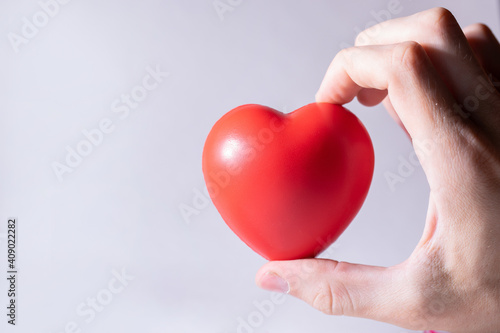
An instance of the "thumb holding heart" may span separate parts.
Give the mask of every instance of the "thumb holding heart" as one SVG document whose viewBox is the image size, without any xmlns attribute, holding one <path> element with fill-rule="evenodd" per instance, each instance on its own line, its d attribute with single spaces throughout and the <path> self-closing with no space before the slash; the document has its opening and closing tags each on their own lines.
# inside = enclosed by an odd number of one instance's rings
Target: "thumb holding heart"
<svg viewBox="0 0 500 333">
<path fill-rule="evenodd" d="M 287 293 L 306 302 L 318 310 L 330 315 L 342 315 L 367 318 L 387 322 L 394 322 L 394 314 L 400 312 L 401 308 L 408 309 L 408 315 L 412 316 L 410 308 L 417 309 L 412 304 L 414 293 L 410 290 L 405 290 L 405 264 L 387 268 L 382 267 L 354 264 L 325 259 L 302 259 L 304 260 L 280 261 L 271 261 L 261 267 L 256 276 L 256 283 L 261 288 L 277 292 Z M 418 319 L 413 321 L 414 330 L 426 325 L 420 313 Z M 408 318 L 400 318 L 401 322 L 408 326 Z"/>
</svg>

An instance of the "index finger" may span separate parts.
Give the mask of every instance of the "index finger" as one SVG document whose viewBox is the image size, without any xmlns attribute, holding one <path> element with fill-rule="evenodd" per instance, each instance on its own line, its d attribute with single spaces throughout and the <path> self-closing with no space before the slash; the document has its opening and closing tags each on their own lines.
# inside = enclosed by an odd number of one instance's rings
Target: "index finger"
<svg viewBox="0 0 500 333">
<path fill-rule="evenodd" d="M 412 139 L 414 145 L 419 143 L 432 142 L 434 149 L 422 164 L 430 182 L 434 179 L 432 172 L 436 172 L 445 161 L 444 157 L 450 158 L 449 154 L 454 153 L 449 147 L 454 138 L 458 137 L 463 126 L 463 120 L 459 115 L 460 109 L 454 108 L 457 103 L 437 72 L 421 45 L 415 42 L 406 42 L 397 44 L 355 47 L 343 50 L 334 58 L 328 70 L 316 95 L 316 101 L 338 104 L 344 104 L 350 102 L 362 88 L 371 88 L 388 91 L 388 95 L 400 119 Z M 426 167 L 427 163 L 433 164 L 438 168 Z M 452 138 L 443 141 L 440 137 Z"/>
</svg>

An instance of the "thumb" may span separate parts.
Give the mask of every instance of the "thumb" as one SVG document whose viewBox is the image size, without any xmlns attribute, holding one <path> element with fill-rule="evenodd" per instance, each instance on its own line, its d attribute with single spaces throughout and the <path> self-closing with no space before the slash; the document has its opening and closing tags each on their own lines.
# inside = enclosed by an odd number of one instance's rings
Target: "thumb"
<svg viewBox="0 0 500 333">
<path fill-rule="evenodd" d="M 302 259 L 304 260 L 281 261 L 272 261 L 264 265 L 258 272 L 256 276 L 256 282 L 258 286 L 264 289 L 290 294 L 305 301 L 315 308 L 327 314 L 361 317 L 394 323 L 399 316 L 401 320 L 402 311 L 407 312 L 411 297 L 405 287 L 403 270 L 400 265 L 388 268 L 353 264 L 324 259 Z"/>
</svg>

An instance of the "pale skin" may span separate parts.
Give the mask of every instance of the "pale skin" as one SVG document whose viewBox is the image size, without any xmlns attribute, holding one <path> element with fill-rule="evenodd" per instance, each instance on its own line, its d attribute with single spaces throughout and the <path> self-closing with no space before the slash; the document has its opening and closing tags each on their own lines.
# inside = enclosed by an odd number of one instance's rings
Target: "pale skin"
<svg viewBox="0 0 500 333">
<path fill-rule="evenodd" d="M 500 83 L 500 45 L 486 25 L 476 24 L 462 29 L 450 12 L 442 8 L 435 8 L 407 17 L 386 21 L 361 33 L 356 40 L 355 46 L 341 51 L 334 58 L 316 95 L 316 102 L 345 104 L 357 97 L 362 104 L 369 106 L 383 103 L 389 112 L 408 134 L 417 152 L 430 187 L 429 205 L 422 238 L 408 259 L 394 267 L 378 267 L 321 259 L 268 262 L 257 272 L 256 284 L 265 289 L 288 292 L 327 314 L 361 317 L 386 322 L 411 330 L 441 330 L 457 333 L 500 332 Z M 430 147 L 422 152 L 421 146 Z"/>
</svg>

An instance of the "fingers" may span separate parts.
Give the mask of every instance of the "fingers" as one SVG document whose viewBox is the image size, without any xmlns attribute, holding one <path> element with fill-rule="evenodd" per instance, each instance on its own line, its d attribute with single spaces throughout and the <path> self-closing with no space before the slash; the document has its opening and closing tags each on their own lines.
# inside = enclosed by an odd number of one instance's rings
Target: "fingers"
<svg viewBox="0 0 500 333">
<path fill-rule="evenodd" d="M 323 259 L 307 259 L 303 260 L 269 262 L 260 269 L 256 276 L 256 284 L 262 288 L 281 292 L 289 290 L 290 294 L 303 300 L 315 308 L 327 314 L 353 316 L 366 318 L 398 324 L 398 320 L 403 320 L 403 315 L 398 318 L 397 314 L 401 314 L 401 309 L 411 309 L 411 300 L 413 296 L 404 285 L 404 278 L 403 269 L 394 267 L 387 268 L 352 264 Z"/>
<path fill-rule="evenodd" d="M 500 124 L 500 100 L 499 96 L 500 88 L 500 82 L 498 78 L 500 77 L 500 45 L 499 43 L 489 28 L 483 24 L 474 24 L 465 28 L 464 31 L 467 40 L 484 71 L 489 76 L 480 82 L 483 82 L 476 87 L 474 92 L 468 97 L 469 101 L 467 106 L 464 99 L 465 108 L 469 107 L 483 108 L 478 112 L 472 112 L 472 116 L 476 119 L 476 121 L 488 134 L 495 142 L 500 142 L 500 134 L 497 129 Z"/>
<path fill-rule="evenodd" d="M 491 74 L 496 78 L 500 78 L 500 44 L 490 29 L 485 24 L 474 24 L 467 27 L 463 30 L 466 37 L 476 57 L 487 74 Z M 495 88 L 500 91 L 500 86 Z"/>
<path fill-rule="evenodd" d="M 407 41 L 414 41 L 423 46 L 431 61 L 440 73 L 443 79 L 458 101 L 462 102 L 478 84 L 478 77 L 484 76 L 482 69 L 474 57 L 461 28 L 452 14 L 444 8 L 435 8 L 406 17 L 384 22 L 359 34 L 356 40 L 356 46 L 390 44 L 399 43 Z M 372 30 L 378 31 L 376 35 Z"/>
<path fill-rule="evenodd" d="M 471 117 L 488 133 L 490 137 L 497 138 L 497 126 L 500 122 L 500 114 L 491 108 L 500 105 L 500 95 L 496 92 L 470 46 L 468 41 L 453 15 L 447 10 L 443 8 L 435 8 L 411 16 L 384 22 L 365 31 L 358 35 L 356 42 L 356 46 L 389 44 L 414 41 L 422 45 L 432 63 L 458 103 L 456 107 L 461 108 L 461 112 L 465 118 Z M 480 58 L 494 70 L 499 66 L 499 47 L 491 31 L 487 31 L 482 27 L 470 28 L 469 34 L 476 36 L 476 49 L 484 48 L 485 57 Z"/>
<path fill-rule="evenodd" d="M 364 88 L 369 88 L 388 91 L 388 96 L 402 123 L 411 137 L 415 145 L 427 142 L 432 142 L 435 148 L 426 158 L 422 164 L 429 178 L 433 165 L 435 170 L 442 170 L 444 152 L 451 152 L 449 146 L 462 126 L 463 120 L 452 107 L 456 102 L 432 64 L 423 48 L 415 42 L 407 42 L 397 44 L 356 47 L 343 50 L 334 58 L 328 70 L 316 96 L 317 101 L 341 104 L 349 102 Z M 439 139 L 444 135 L 451 137 L 450 142 L 443 142 Z"/>
</svg>

